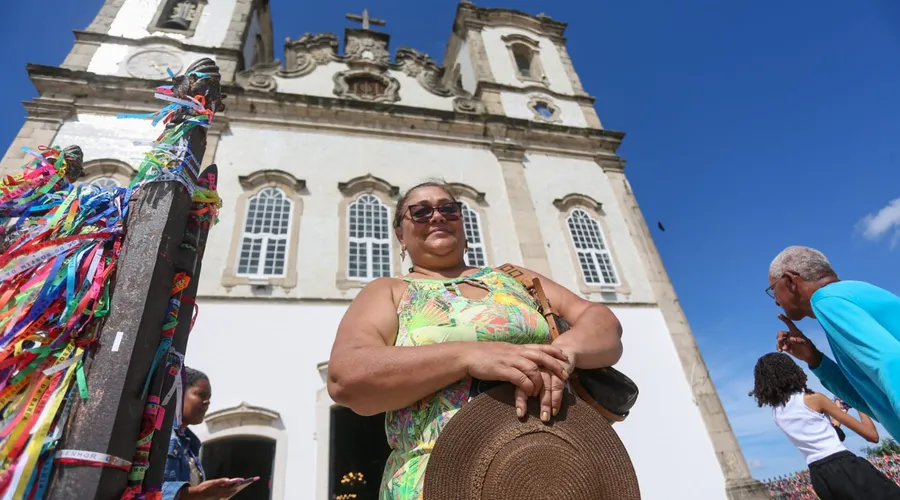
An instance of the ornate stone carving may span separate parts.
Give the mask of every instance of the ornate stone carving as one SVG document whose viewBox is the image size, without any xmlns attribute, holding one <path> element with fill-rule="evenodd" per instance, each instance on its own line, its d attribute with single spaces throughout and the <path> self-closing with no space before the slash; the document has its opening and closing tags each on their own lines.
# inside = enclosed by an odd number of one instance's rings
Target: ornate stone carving
<svg viewBox="0 0 900 500">
<path fill-rule="evenodd" d="M 281 65 L 279 61 L 259 64 L 248 70 L 239 72 L 236 76 L 237 83 L 243 88 L 247 90 L 254 90 L 266 92 L 273 92 L 277 90 L 277 82 L 274 76 L 279 72 Z"/>
<path fill-rule="evenodd" d="M 480 205 L 487 205 L 485 193 L 477 190 L 471 186 L 461 183 L 454 182 L 449 184 L 450 189 L 456 197 L 467 197 Z"/>
<path fill-rule="evenodd" d="M 333 33 L 305 34 L 297 40 L 289 41 L 285 44 L 286 67 L 282 71 L 277 62 L 258 65 L 236 75 L 237 82 L 243 89 L 270 92 L 278 91 L 276 76 L 288 78 L 302 77 L 311 73 L 320 65 L 334 61 L 346 63 L 349 69 L 332 75 L 335 85 L 334 92 L 338 97 L 371 102 L 395 102 L 399 100 L 400 82 L 391 76 L 390 70 L 400 71 L 416 80 L 428 92 L 441 97 L 455 97 L 453 104 L 454 110 L 461 113 L 483 113 L 484 105 L 454 82 L 447 81 L 446 70 L 427 55 L 410 48 L 399 48 L 392 64 L 390 58 L 388 34 L 369 30 L 348 29 L 346 35 L 345 54 L 338 55 L 338 39 Z M 354 91 L 353 79 L 364 78 L 377 83 L 377 92 L 362 92 Z"/>
<path fill-rule="evenodd" d="M 362 176 L 356 177 L 345 182 L 338 182 L 338 189 L 345 197 L 352 197 L 364 193 L 380 192 L 387 195 L 391 198 L 396 198 L 399 194 L 399 187 L 391 184 L 385 180 L 371 174 L 367 174 Z"/>
<path fill-rule="evenodd" d="M 534 114 L 534 119 L 540 121 L 552 123 L 558 123 L 562 122 L 561 111 L 559 107 L 547 96 L 536 94 L 531 94 L 529 98 L 527 106 Z"/>
<path fill-rule="evenodd" d="M 395 102 L 399 100 L 399 92 L 400 84 L 396 79 L 384 74 L 372 71 L 368 69 L 352 69 L 336 73 L 333 78 L 335 85 L 334 92 L 338 97 L 356 100 L 374 102 Z M 382 83 L 384 87 L 384 91 L 380 93 L 372 95 L 358 93 L 351 91 L 350 84 L 351 80 L 361 77 L 376 80 Z"/>
<path fill-rule="evenodd" d="M 309 74 L 319 65 L 326 64 L 331 61 L 338 60 L 338 39 L 333 33 L 313 34 L 308 33 L 293 41 L 288 40 L 285 45 L 286 68 L 283 74 L 289 77 L 297 77 Z"/>
<path fill-rule="evenodd" d="M 414 77 L 425 89 L 434 94 L 440 96 L 445 97 L 453 95 L 453 88 L 446 86 L 443 82 L 443 77 L 446 70 L 427 55 L 410 48 L 399 48 L 396 54 L 393 68 L 402 71 L 409 76 Z"/>
<path fill-rule="evenodd" d="M 456 97 L 453 102 L 453 109 L 457 112 L 464 113 L 481 114 L 484 110 L 484 106 L 481 101 L 470 97 Z"/>
<path fill-rule="evenodd" d="M 267 169 L 265 170 L 259 170 L 254 172 L 249 175 L 238 177 L 239 182 L 244 189 L 249 191 L 255 189 L 268 185 L 278 185 L 292 188 L 297 193 L 302 193 L 306 188 L 306 181 L 295 177 L 291 173 L 276 169 Z"/>
<path fill-rule="evenodd" d="M 344 60 L 351 68 L 362 66 L 372 66 L 384 70 L 390 65 L 390 54 L 388 48 L 389 36 L 383 33 L 364 30 L 347 30 Z"/>
<path fill-rule="evenodd" d="M 579 193 L 570 193 L 563 197 L 553 201 L 553 205 L 559 210 L 564 213 L 568 213 L 572 209 L 578 207 L 584 207 L 593 210 L 597 215 L 604 216 L 605 212 L 603 210 L 602 204 L 589 196 Z"/>
</svg>

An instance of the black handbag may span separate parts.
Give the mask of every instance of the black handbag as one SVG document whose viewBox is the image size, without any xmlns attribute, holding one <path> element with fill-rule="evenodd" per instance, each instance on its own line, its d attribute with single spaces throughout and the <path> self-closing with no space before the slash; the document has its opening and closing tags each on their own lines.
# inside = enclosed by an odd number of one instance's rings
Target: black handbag
<svg viewBox="0 0 900 500">
<path fill-rule="evenodd" d="M 628 415 L 635 403 L 639 394 L 638 386 L 626 375 L 611 367 L 595 369 L 575 369 L 567 382 L 574 393 L 589 404 L 611 422 L 623 421 Z M 552 307 L 543 290 L 539 279 L 530 277 L 520 268 L 511 264 L 505 264 L 496 269 L 514 278 L 535 298 L 540 312 L 547 320 L 554 340 L 570 329 L 566 320 L 553 312 Z"/>
</svg>

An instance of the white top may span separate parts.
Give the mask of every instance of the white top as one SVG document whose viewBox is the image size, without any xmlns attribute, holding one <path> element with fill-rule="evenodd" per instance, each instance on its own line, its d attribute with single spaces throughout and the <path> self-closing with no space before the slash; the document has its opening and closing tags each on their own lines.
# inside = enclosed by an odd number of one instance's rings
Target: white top
<svg viewBox="0 0 900 500">
<path fill-rule="evenodd" d="M 829 456 L 835 453 L 848 450 L 841 442 L 828 417 L 809 408 L 805 403 L 803 393 L 795 393 L 785 405 L 773 409 L 773 418 L 776 424 L 788 437 L 792 442 L 804 455 L 808 464 Z"/>
</svg>

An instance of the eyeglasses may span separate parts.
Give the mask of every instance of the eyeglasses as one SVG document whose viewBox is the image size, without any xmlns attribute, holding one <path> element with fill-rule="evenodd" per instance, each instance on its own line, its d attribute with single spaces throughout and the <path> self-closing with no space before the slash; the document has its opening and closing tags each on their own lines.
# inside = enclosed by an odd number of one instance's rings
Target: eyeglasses
<svg viewBox="0 0 900 500">
<path fill-rule="evenodd" d="M 415 223 L 424 223 L 430 221 L 436 209 L 447 221 L 455 221 L 460 219 L 462 212 L 462 202 L 448 202 L 435 207 L 428 205 L 415 205 L 407 207 L 411 218 Z"/>
<path fill-rule="evenodd" d="M 775 299 L 774 289 L 778 282 L 785 278 L 785 275 L 783 275 L 765 290 L 766 294 L 771 297 L 769 298 Z"/>
</svg>

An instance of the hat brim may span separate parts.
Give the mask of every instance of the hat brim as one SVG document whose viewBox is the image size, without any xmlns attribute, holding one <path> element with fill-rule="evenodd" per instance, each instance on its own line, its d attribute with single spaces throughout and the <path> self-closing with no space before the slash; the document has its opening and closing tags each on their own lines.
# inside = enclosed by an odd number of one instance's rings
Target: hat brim
<svg viewBox="0 0 900 500">
<path fill-rule="evenodd" d="M 444 427 L 432 451 L 425 474 L 423 500 L 557 500 L 568 499 L 591 500 L 640 500 L 640 493 L 637 478 L 631 461 L 621 441 L 607 420 L 585 402 L 566 391 L 560 412 L 549 424 L 539 420 L 540 404 L 535 398 L 529 398 L 527 415 L 521 419 L 515 416 L 514 387 L 504 383 L 476 397 L 461 408 Z"/>
</svg>

